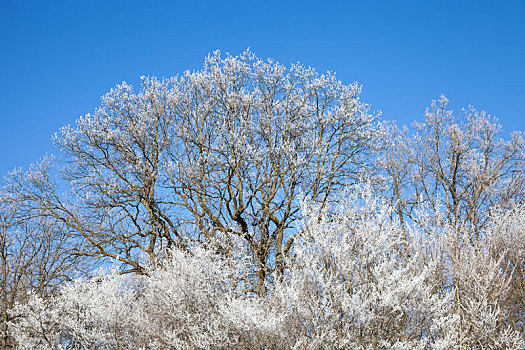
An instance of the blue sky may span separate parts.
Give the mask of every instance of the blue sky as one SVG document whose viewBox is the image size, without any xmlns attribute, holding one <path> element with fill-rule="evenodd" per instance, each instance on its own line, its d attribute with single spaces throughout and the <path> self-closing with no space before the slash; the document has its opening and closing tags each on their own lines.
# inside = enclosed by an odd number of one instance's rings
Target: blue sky
<svg viewBox="0 0 525 350">
<path fill-rule="evenodd" d="M 73 123 L 79 116 L 93 111 L 99 104 L 100 97 L 116 84 L 125 81 L 136 84 L 141 75 L 173 76 L 187 69 L 199 69 L 208 53 L 216 49 L 237 54 L 249 47 L 259 56 L 273 58 L 284 64 L 299 61 L 323 71 L 334 70 L 342 81 L 348 83 L 356 81 L 363 85 L 363 100 L 382 112 L 384 118 L 407 124 L 421 118 L 426 107 L 443 92 L 449 98 L 454 109 L 471 105 L 497 116 L 506 130 L 525 130 L 525 0 L 477 1 L 449 0 L 401 1 L 146 1 L 28 1 L 0 0 L 0 175 L 18 166 L 26 167 L 43 155 L 54 151 L 50 138 L 61 126 Z"/>
</svg>

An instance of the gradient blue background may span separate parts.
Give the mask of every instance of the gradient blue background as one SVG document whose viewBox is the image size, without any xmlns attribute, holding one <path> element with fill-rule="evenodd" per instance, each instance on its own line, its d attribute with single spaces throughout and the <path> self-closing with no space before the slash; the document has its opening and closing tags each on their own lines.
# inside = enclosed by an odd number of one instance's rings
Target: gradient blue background
<svg viewBox="0 0 525 350">
<path fill-rule="evenodd" d="M 455 110 L 470 104 L 497 116 L 506 130 L 525 130 L 525 0 L 457 1 L 432 0 L 402 1 L 119 1 L 22 1 L 0 0 L 0 175 L 18 166 L 26 167 L 54 149 L 49 137 L 62 126 L 73 122 L 81 115 L 93 111 L 99 104 L 99 98 L 115 84 L 125 81 L 136 84 L 140 75 L 172 76 L 186 69 L 200 69 L 205 55 L 216 49 L 238 54 L 248 47 L 260 56 L 273 58 L 284 64 L 298 61 L 322 71 L 332 70 L 346 83 L 357 81 L 363 85 L 363 100 L 382 112 L 384 118 L 408 123 L 421 118 L 426 107 L 443 92 L 449 98 Z"/>
</svg>

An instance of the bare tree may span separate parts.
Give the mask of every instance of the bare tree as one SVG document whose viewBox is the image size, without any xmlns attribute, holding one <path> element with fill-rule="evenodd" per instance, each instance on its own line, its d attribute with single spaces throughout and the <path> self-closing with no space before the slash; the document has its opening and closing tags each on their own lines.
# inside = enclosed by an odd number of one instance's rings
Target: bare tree
<svg viewBox="0 0 525 350">
<path fill-rule="evenodd" d="M 499 313 L 498 328 L 490 330 L 491 334 L 500 332 L 520 316 L 513 318 L 509 314 L 519 315 L 521 277 L 511 256 L 516 253 L 517 248 L 495 251 L 492 257 L 482 257 L 487 249 L 486 238 L 492 215 L 497 212 L 505 212 L 523 203 L 525 179 L 524 163 L 525 149 L 522 135 L 518 131 L 504 137 L 496 118 L 468 107 L 460 118 L 447 109 L 448 101 L 443 95 L 438 102 L 434 101 L 427 111 L 423 122 L 414 124 L 415 133 L 411 135 L 406 130 L 400 131 L 394 127 L 391 133 L 393 142 L 386 149 L 382 163 L 385 170 L 389 191 L 384 192 L 396 208 L 396 214 L 404 228 L 406 222 L 418 224 L 430 236 L 441 236 L 448 248 L 441 251 L 441 256 L 437 257 L 435 252 L 429 252 L 433 259 L 439 258 L 442 272 L 434 276 L 436 287 L 443 293 L 453 290 L 458 314 L 462 315 L 461 337 L 469 344 L 475 344 L 469 337 L 476 322 L 469 310 L 478 302 L 475 298 L 489 298 L 488 294 L 483 297 L 481 284 L 500 283 L 501 290 L 505 289 L 505 293 L 491 295 L 490 298 L 498 299 L 498 308 L 491 311 Z M 477 271 L 464 260 L 473 259 L 472 250 L 480 250 L 475 255 L 486 263 L 478 262 Z M 499 270 L 509 270 L 509 277 L 486 275 L 490 269 L 492 274 Z M 490 306 L 477 304 L 480 312 L 490 312 Z M 516 295 L 514 302 L 507 300 L 509 292 Z M 452 266 L 451 274 L 446 274 L 447 266 Z"/>
<path fill-rule="evenodd" d="M 448 101 L 443 95 L 438 102 L 434 101 L 430 109 L 426 110 L 424 122 L 415 123 L 415 134 L 411 135 L 394 130 L 392 138 L 394 142 L 387 148 L 384 164 L 392 189 L 390 196 L 397 204 L 397 213 L 402 221 L 415 219 L 414 212 L 417 208 L 428 207 L 434 213 L 444 213 L 436 217 L 442 227 L 449 226 L 454 237 L 451 241 L 457 246 L 478 241 L 485 226 L 491 209 L 500 208 L 509 208 L 523 201 L 524 171 L 524 144 L 522 134 L 515 132 L 503 138 L 501 127 L 495 118 L 471 107 L 463 111 L 463 118 L 457 118 L 447 107 Z"/>
<path fill-rule="evenodd" d="M 1 345 L 3 350 L 13 346 L 9 332 L 8 323 L 15 321 L 8 311 L 17 303 L 25 303 L 31 294 L 45 297 L 53 293 L 59 285 L 71 277 L 79 263 L 79 259 L 72 254 L 75 247 L 70 244 L 63 226 L 59 223 L 49 218 L 39 216 L 16 197 L 16 193 L 10 193 L 10 189 L 6 188 L 0 195 L 0 269 L 1 283 L 0 287 L 2 336 Z M 16 172 L 13 177 L 17 176 Z"/>
<path fill-rule="evenodd" d="M 172 141 L 167 131 L 172 127 L 171 109 L 173 89 L 169 90 L 169 82 L 143 78 L 143 91 L 135 94 L 129 85 L 123 84 L 118 86 L 103 97 L 101 107 L 92 115 L 86 115 L 78 120 L 75 127 L 66 126 L 53 138 L 60 152 L 59 162 L 45 160 L 35 166 L 26 174 L 16 179 L 18 196 L 38 210 L 38 215 L 59 221 L 68 228 L 70 241 L 81 242 L 82 248 L 74 253 L 95 258 L 117 259 L 123 263 L 123 272 L 145 273 L 144 260 L 155 261 L 165 247 L 183 244 L 182 236 L 178 233 L 174 205 L 165 205 L 158 183 L 164 170 L 163 155 Z"/>
</svg>

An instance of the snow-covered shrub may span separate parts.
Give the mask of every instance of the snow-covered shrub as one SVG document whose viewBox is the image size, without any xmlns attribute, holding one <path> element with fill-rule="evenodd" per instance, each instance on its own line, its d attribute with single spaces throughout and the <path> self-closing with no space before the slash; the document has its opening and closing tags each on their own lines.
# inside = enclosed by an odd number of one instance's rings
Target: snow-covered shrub
<svg viewBox="0 0 525 350">
<path fill-rule="evenodd" d="M 238 285 L 236 268 L 226 259 L 208 250 L 196 247 L 189 251 L 173 250 L 162 266 L 150 269 L 149 276 L 140 277 L 127 275 L 122 276 L 115 272 L 87 280 L 77 280 L 71 284 L 63 287 L 60 294 L 46 301 L 34 296 L 27 305 L 18 305 L 12 312 L 18 319 L 12 324 L 13 334 L 21 348 L 29 349 L 38 348 L 46 349 L 73 348 L 124 349 L 148 348 L 163 349 L 200 349 L 269 348 L 278 343 L 276 339 L 279 318 L 269 315 L 263 301 L 243 294 Z"/>
<path fill-rule="evenodd" d="M 391 208 L 365 190 L 347 196 L 330 215 L 314 210 L 310 212 L 303 228 L 304 232 L 295 243 L 295 255 L 282 285 L 277 289 L 276 294 L 291 312 L 287 323 L 291 332 L 296 338 L 296 348 L 425 348 L 435 335 L 441 337 L 445 333 L 442 329 L 450 321 L 446 316 L 450 311 L 453 294 L 437 295 L 430 279 L 434 266 L 421 266 L 416 232 L 407 243 L 397 222 L 391 220 Z"/>
<path fill-rule="evenodd" d="M 435 231 L 435 236 L 409 227 L 404 231 L 392 214 L 392 208 L 365 189 L 350 193 L 329 213 L 310 208 L 303 227 L 303 233 L 295 242 L 295 255 L 289 262 L 289 268 L 282 284 L 276 288 L 275 295 L 289 312 L 286 327 L 297 349 L 344 349 L 429 349 L 492 348 L 523 349 L 523 338 L 510 323 L 504 306 L 509 290 L 510 279 L 502 273 L 502 259 L 492 257 L 485 247 L 463 246 L 458 259 L 453 261 L 447 233 Z"/>
<path fill-rule="evenodd" d="M 458 342 L 464 348 L 479 349 L 483 348 L 500 349 L 523 349 L 525 344 L 520 333 L 510 321 L 511 319 L 507 309 L 511 288 L 512 277 L 504 272 L 508 269 L 504 260 L 504 253 L 492 257 L 488 249 L 472 247 L 466 247 L 461 251 L 460 262 L 455 264 L 454 272 L 454 279 L 456 287 L 456 293 L 455 302 L 456 312 L 460 317 L 460 322 L 456 328 L 459 334 Z"/>
<path fill-rule="evenodd" d="M 57 295 L 45 300 L 37 296 L 32 297 L 27 304 L 18 304 L 11 313 L 16 317 L 10 328 L 21 349 L 31 349 L 35 348 L 48 349 L 73 348 L 103 348 L 112 349 L 126 347 L 127 344 L 140 344 L 141 333 L 138 327 L 143 319 L 142 297 L 140 293 L 139 282 L 134 276 L 119 276 L 115 271 L 106 275 L 102 275 L 89 279 L 78 279 L 71 284 L 63 286 Z"/>
<path fill-rule="evenodd" d="M 173 251 L 171 258 L 162 268 L 151 272 L 144 295 L 144 307 L 147 312 L 146 332 L 159 348 L 196 349 L 262 348 L 262 344 L 272 345 L 279 322 L 279 318 L 269 314 L 263 300 L 243 293 L 238 287 L 239 283 L 236 266 L 232 266 L 231 262 L 208 249 L 194 248 L 190 254 L 177 250 Z"/>
</svg>

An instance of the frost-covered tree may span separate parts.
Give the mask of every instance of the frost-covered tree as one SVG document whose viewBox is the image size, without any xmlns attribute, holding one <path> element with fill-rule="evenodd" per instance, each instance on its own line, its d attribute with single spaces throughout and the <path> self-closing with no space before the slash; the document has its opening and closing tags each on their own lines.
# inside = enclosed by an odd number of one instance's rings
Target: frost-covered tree
<svg viewBox="0 0 525 350">
<path fill-rule="evenodd" d="M 461 315 L 458 336 L 466 347 L 480 346 L 473 340 L 478 339 L 486 346 L 500 347 L 477 331 L 482 329 L 487 335 L 505 333 L 510 323 L 513 329 L 522 331 L 519 296 L 521 284 L 515 258 L 511 258 L 519 245 L 510 246 L 504 227 L 498 221 L 509 222 L 505 218 L 523 203 L 525 147 L 522 134 L 517 131 L 505 136 L 496 118 L 470 107 L 459 116 L 447 109 L 448 101 L 443 95 L 438 102 L 434 101 L 427 111 L 423 122 L 414 124 L 413 134 L 409 128 L 400 129 L 394 126 L 390 128 L 391 141 L 382 155 L 381 163 L 385 171 L 385 195 L 395 207 L 395 217 L 399 219 L 404 230 L 407 223 L 415 223 L 429 235 L 440 239 L 447 248 L 433 251 L 434 258 L 442 261 L 442 268 L 435 285 L 444 293 L 454 288 L 457 315 Z M 476 324 L 487 320 L 485 316 L 476 316 L 484 313 L 492 313 L 492 326 Z M 495 213 L 504 213 L 501 220 L 495 217 Z"/>
<path fill-rule="evenodd" d="M 49 218 L 39 216 L 27 203 L 20 201 L 9 185 L 0 189 L 0 284 L 1 348 L 6 349 L 12 346 L 12 338 L 8 324 L 15 320 L 8 312 L 16 303 L 24 303 L 33 295 L 45 297 L 53 293 L 78 270 L 81 261 L 73 253 L 75 247 L 68 238 L 61 223 Z M 15 172 L 6 178 L 8 182 L 20 175 Z"/>
<path fill-rule="evenodd" d="M 452 309 L 453 293 L 436 294 L 431 275 L 438 266 L 434 261 L 424 265 L 423 249 L 417 232 L 409 231 L 407 249 L 404 233 L 399 224 L 390 221 L 392 208 L 371 194 L 370 189 L 365 189 L 346 196 L 334 209 L 331 214 L 319 214 L 314 208 L 305 224 L 304 234 L 296 241 L 293 260 L 283 282 L 276 293 L 288 309 L 292 310 L 287 322 L 290 332 L 296 339 L 297 345 L 310 349 L 328 348 L 333 349 L 347 348 L 356 349 L 379 348 L 423 348 L 438 340 L 447 340 L 455 318 L 449 317 Z M 400 253 L 405 248 L 405 255 Z"/>
<path fill-rule="evenodd" d="M 378 129 L 367 105 L 359 100 L 360 87 L 356 84 L 344 85 L 332 73 L 320 74 L 313 69 L 297 63 L 287 67 L 271 60 L 262 60 L 247 50 L 239 56 L 222 56 L 218 51 L 208 56 L 202 69 L 168 79 L 143 78 L 141 88 L 136 90 L 126 83 L 117 86 L 102 98 L 102 106 L 94 112 L 78 119 L 76 125 L 64 127 L 54 138 L 59 150 L 60 165 L 58 169 L 68 186 L 61 191 L 54 182 L 53 167 L 44 163 L 35 170 L 38 176 L 27 174 L 31 181 L 20 187 L 19 192 L 40 209 L 42 214 L 63 222 L 84 245 L 86 255 L 121 260 L 127 272 L 146 273 L 144 260 L 157 261 L 165 248 L 183 247 L 190 241 L 210 239 L 220 231 L 227 241 L 233 236 L 241 237 L 250 248 L 253 265 L 245 287 L 264 295 L 268 280 L 283 273 L 284 258 L 291 248 L 297 231 L 294 223 L 300 217 L 299 196 L 326 206 L 344 185 L 358 182 L 370 169 L 366 156 L 377 147 Z"/>
<path fill-rule="evenodd" d="M 292 246 L 294 231 L 286 232 L 300 216 L 298 196 L 304 196 L 324 206 L 343 185 L 356 182 L 366 173 L 367 165 L 366 156 L 375 146 L 378 135 L 373 123 L 376 118 L 368 112 L 368 107 L 359 100 L 359 85 L 343 85 L 332 73 L 320 74 L 311 68 L 296 63 L 288 68 L 270 60 L 265 62 L 248 51 L 238 57 L 222 56 L 217 52 L 207 58 L 203 71 L 185 73 L 177 82 L 177 104 L 174 108 L 177 120 L 173 138 L 178 141 L 169 154 L 168 177 L 181 205 L 191 213 L 192 220 L 201 233 L 209 236 L 219 231 L 229 235 L 237 235 L 246 240 L 250 247 L 257 266 L 253 283 L 259 293 L 264 293 L 266 277 L 272 270 L 272 264 L 278 275 L 282 273 L 284 258 Z"/>
<path fill-rule="evenodd" d="M 492 214 L 489 226 L 487 230 L 487 238 L 489 250 L 492 257 L 496 259 L 501 259 L 501 265 L 502 269 L 509 278 L 509 282 L 510 293 L 506 301 L 506 306 L 504 310 L 512 321 L 513 325 L 519 329 L 523 335 L 525 332 L 525 289 L 525 209 L 524 205 L 514 207 L 510 210 L 502 210 Z"/>
<path fill-rule="evenodd" d="M 525 345 L 520 318 L 513 316 L 511 310 L 520 306 L 508 304 L 513 297 L 512 280 L 505 257 L 509 255 L 501 251 L 494 255 L 487 240 L 480 241 L 476 247 L 466 245 L 459 248 L 461 257 L 458 264 L 451 264 L 451 246 L 448 241 L 450 235 L 430 235 L 418 225 L 409 224 L 403 229 L 399 221 L 390 220 L 396 207 L 381 200 L 365 188 L 364 192 L 354 191 L 346 196 L 331 210 L 320 215 L 315 208 L 307 210 L 309 219 L 304 222 L 304 233 L 295 243 L 293 259 L 282 283 L 274 293 L 278 300 L 286 306 L 281 309 L 290 310 L 284 323 L 297 348 L 406 349 L 481 349 L 492 348 L 521 349 Z M 505 230 L 495 229 L 489 234 L 496 237 L 505 237 Z M 428 230 L 435 221 L 421 217 L 419 223 L 429 220 Z"/>
<path fill-rule="evenodd" d="M 451 242 L 457 246 L 478 241 L 489 217 L 490 211 L 500 208 L 509 209 L 524 201 L 525 171 L 525 146 L 522 134 L 516 131 L 508 135 L 503 135 L 502 128 L 495 117 L 470 107 L 457 116 L 452 111 L 447 109 L 448 100 L 442 95 L 439 101 L 434 101 L 425 114 L 424 121 L 414 123 L 413 134 L 406 128 L 402 129 L 392 126 L 388 144 L 380 162 L 386 173 L 386 186 L 388 195 L 396 206 L 396 213 L 402 222 L 414 220 L 415 214 L 424 208 L 429 209 L 431 214 L 438 213 L 434 218 L 441 221 L 439 226 L 452 228 L 448 232 L 453 235 Z"/>
</svg>

